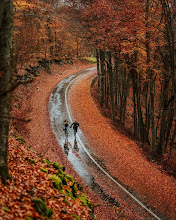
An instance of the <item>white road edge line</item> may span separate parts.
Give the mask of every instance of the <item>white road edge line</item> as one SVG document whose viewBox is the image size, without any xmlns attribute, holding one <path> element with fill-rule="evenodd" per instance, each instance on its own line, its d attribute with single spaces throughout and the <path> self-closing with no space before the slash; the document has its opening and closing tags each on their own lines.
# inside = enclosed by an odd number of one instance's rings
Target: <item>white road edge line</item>
<svg viewBox="0 0 176 220">
<path fill-rule="evenodd" d="M 141 206 L 154 217 L 158 220 L 161 220 L 158 216 L 149 209 L 141 202 L 128 191 L 120 184 L 108 173 L 100 166 L 90 154 L 86 148 L 85 147 L 80 138 L 78 134 L 77 135 L 78 139 L 83 148 L 89 157 L 103 173 L 108 177 L 116 184 L 127 194 Z M 71 122 L 72 124 L 73 122 L 73 120 L 70 113 L 69 108 L 67 96 L 69 87 L 70 87 L 73 82 L 83 75 L 82 73 L 81 75 L 77 77 L 70 81 L 70 82 L 67 87 L 65 91 L 65 102 L 68 115 Z"/>
</svg>

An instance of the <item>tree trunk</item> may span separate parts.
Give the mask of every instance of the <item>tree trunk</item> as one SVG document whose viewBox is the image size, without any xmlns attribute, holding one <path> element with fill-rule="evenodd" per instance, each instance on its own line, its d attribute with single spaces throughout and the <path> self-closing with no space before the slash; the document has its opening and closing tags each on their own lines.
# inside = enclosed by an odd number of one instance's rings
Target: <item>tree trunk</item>
<svg viewBox="0 0 176 220">
<path fill-rule="evenodd" d="M 1 0 L 0 7 L 0 93 L 2 93 L 6 91 L 11 88 L 12 74 L 12 41 L 13 36 L 12 32 L 13 28 L 12 19 L 12 0 Z M 9 122 L 9 118 L 3 118 L 3 114 L 4 115 L 8 116 L 10 113 L 11 93 L 9 92 L 7 93 L 6 93 L 0 97 L 0 132 L 0 175 L 3 182 L 4 183 L 6 183 L 6 181 L 9 177 L 8 166 L 8 142 Z"/>
<path fill-rule="evenodd" d="M 115 75 L 114 77 L 114 81 L 115 87 L 114 85 L 115 93 L 115 115 L 117 115 L 118 104 L 117 99 L 118 101 L 118 59 L 116 53 L 114 57 L 115 62 L 114 75 Z"/>
<path fill-rule="evenodd" d="M 109 84 L 110 82 L 109 86 L 110 92 L 110 96 L 111 110 L 112 120 L 115 121 L 115 116 L 114 101 L 114 85 L 113 80 L 115 79 L 113 79 L 112 64 L 111 56 L 111 52 L 108 52 L 108 65 L 109 69 L 108 67 L 109 79 Z"/>
<path fill-rule="evenodd" d="M 105 97 L 104 98 L 105 90 L 105 52 L 102 50 L 100 50 L 100 64 L 101 68 L 100 83 L 100 105 L 102 106 L 104 105 Z"/>
<path fill-rule="evenodd" d="M 149 85 L 150 93 L 150 112 L 151 116 L 150 120 L 151 124 L 150 122 L 151 134 L 151 138 L 152 152 L 152 156 L 154 159 L 156 152 L 156 140 L 155 125 L 155 121 L 154 106 L 154 95 L 155 97 L 154 90 L 154 83 L 155 83 L 153 78 L 153 74 L 151 70 L 150 73 L 151 73 L 150 76 L 151 74 L 150 79 L 150 87 Z"/>
<path fill-rule="evenodd" d="M 99 51 L 100 50 L 96 49 L 96 54 L 97 68 L 98 82 L 98 87 L 100 87 L 100 68 L 99 55 Z"/>
<path fill-rule="evenodd" d="M 136 89 L 137 105 L 138 117 L 138 125 L 140 132 L 140 138 L 141 142 L 143 142 L 144 144 L 145 138 L 145 132 L 144 128 L 145 129 L 143 117 L 141 106 L 141 84 L 140 75 L 138 74 L 139 76 L 136 83 L 137 87 L 136 85 L 137 88 Z"/>
<path fill-rule="evenodd" d="M 165 139 L 166 129 L 167 112 L 167 108 L 165 108 L 165 106 L 168 101 L 168 88 L 169 84 L 168 80 L 165 80 L 164 82 L 163 95 L 162 110 L 160 126 L 160 136 L 158 145 L 157 150 L 160 155 L 162 155 L 163 151 L 163 147 Z"/>
<path fill-rule="evenodd" d="M 134 134 L 134 137 L 137 138 L 138 138 L 138 130 L 137 115 L 137 107 L 136 92 L 137 87 L 136 84 L 136 75 L 137 73 L 135 69 L 132 69 L 131 71 L 132 79 L 133 95 L 133 122 L 134 132 L 133 130 Z"/>
<path fill-rule="evenodd" d="M 104 90 L 105 94 L 104 93 L 105 100 L 105 107 L 108 111 L 109 103 L 109 78 L 108 69 L 108 65 L 106 62 L 105 71 L 105 92 Z"/>
</svg>

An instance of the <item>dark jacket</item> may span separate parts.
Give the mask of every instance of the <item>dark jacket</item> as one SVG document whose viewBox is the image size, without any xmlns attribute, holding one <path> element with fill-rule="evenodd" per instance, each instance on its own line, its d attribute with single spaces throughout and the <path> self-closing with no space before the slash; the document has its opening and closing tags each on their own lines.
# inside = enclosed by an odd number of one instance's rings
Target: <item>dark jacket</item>
<svg viewBox="0 0 176 220">
<path fill-rule="evenodd" d="M 73 122 L 70 127 L 74 126 L 73 127 L 73 129 L 77 131 L 78 127 L 79 127 L 79 123 L 77 122 Z"/>
</svg>

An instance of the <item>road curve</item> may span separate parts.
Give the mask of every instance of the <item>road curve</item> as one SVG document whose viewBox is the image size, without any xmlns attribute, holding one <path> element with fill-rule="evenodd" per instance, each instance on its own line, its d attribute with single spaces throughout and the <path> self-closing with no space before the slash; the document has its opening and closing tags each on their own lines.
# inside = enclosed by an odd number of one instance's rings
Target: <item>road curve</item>
<svg viewBox="0 0 176 220">
<path fill-rule="evenodd" d="M 70 129 L 68 141 L 65 137 L 63 130 L 63 120 L 68 119 L 71 124 L 73 121 L 73 117 L 69 107 L 68 98 L 68 94 L 70 87 L 77 79 L 89 74 L 91 75 L 95 72 L 95 68 L 91 68 L 84 71 L 82 71 L 75 74 L 60 82 L 57 86 L 53 91 L 50 97 L 49 105 L 49 109 L 53 130 L 56 135 L 58 140 L 69 160 L 76 172 L 80 175 L 93 191 L 95 191 L 108 206 L 114 207 L 114 210 L 122 209 L 126 216 L 135 219 L 164 219 L 163 215 L 147 205 L 143 203 L 135 193 L 129 191 L 115 178 L 107 171 L 105 166 L 101 163 L 94 153 L 89 149 L 91 149 L 88 142 L 85 138 L 80 128 L 76 140 L 74 140 L 73 132 Z M 112 219 L 119 219 L 117 215 L 116 218 L 112 217 Z"/>
</svg>

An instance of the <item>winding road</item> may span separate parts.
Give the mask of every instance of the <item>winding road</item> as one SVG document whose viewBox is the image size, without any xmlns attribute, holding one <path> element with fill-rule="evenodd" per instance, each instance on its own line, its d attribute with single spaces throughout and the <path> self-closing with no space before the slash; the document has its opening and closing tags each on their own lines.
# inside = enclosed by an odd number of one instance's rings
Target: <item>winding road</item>
<svg viewBox="0 0 176 220">
<path fill-rule="evenodd" d="M 125 216 L 134 219 L 167 219 L 163 214 L 146 204 L 142 198 L 135 192 L 126 188 L 124 184 L 120 182 L 117 178 L 113 177 L 106 167 L 99 159 L 91 150 L 91 146 L 84 136 L 83 132 L 79 128 L 76 139 L 75 141 L 74 137 L 73 132 L 70 128 L 68 140 L 65 136 L 63 129 L 63 120 L 68 119 L 70 125 L 74 120 L 69 106 L 68 99 L 68 94 L 71 86 L 79 77 L 79 81 L 84 75 L 91 75 L 95 73 L 96 70 L 95 67 L 77 73 L 61 81 L 53 91 L 50 97 L 49 104 L 50 120 L 51 118 L 52 127 L 60 145 L 61 145 L 64 152 L 74 169 L 79 175 L 86 183 L 97 195 L 99 197 L 106 203 L 106 207 L 114 210 L 114 214 L 112 215 L 111 219 L 119 219 L 119 210 L 122 210 Z"/>
</svg>

